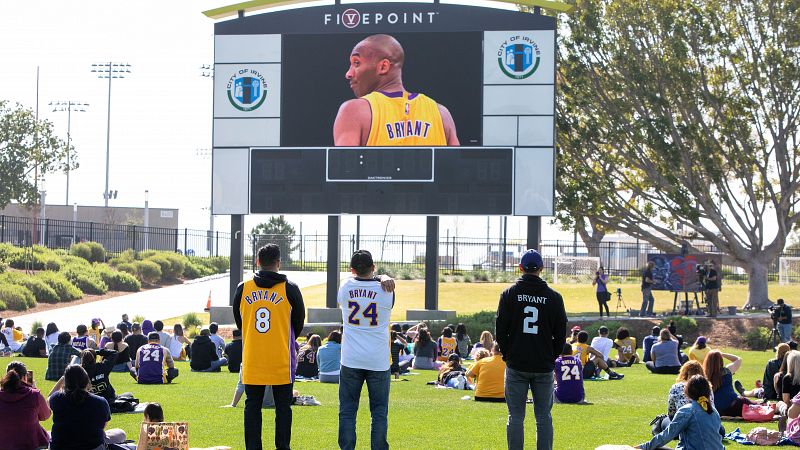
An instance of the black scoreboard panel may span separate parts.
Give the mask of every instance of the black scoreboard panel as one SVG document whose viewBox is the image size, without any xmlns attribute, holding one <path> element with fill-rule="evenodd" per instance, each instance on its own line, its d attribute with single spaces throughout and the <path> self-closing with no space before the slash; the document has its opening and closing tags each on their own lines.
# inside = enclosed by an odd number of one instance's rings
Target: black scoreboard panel
<svg viewBox="0 0 800 450">
<path fill-rule="evenodd" d="M 394 148 L 267 148 L 251 150 L 251 169 L 250 212 L 256 214 L 404 214 L 427 215 L 512 215 L 513 197 L 513 148 L 492 148 L 447 147 L 439 148 Z"/>
</svg>

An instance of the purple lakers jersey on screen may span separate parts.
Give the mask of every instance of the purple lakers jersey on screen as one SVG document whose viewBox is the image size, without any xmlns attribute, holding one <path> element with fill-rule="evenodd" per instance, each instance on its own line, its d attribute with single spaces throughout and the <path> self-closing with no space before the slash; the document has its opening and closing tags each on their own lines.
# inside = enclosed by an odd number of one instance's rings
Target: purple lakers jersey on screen
<svg viewBox="0 0 800 450">
<path fill-rule="evenodd" d="M 84 350 L 88 348 L 88 336 L 84 336 L 82 337 L 76 337 L 72 339 L 72 346 L 77 349 L 80 350 Z"/>
<path fill-rule="evenodd" d="M 165 348 L 157 344 L 146 344 L 139 348 L 137 357 L 139 362 L 138 379 L 139 384 L 161 384 L 165 383 L 164 365 L 165 363 Z"/>
<path fill-rule="evenodd" d="M 583 374 L 581 362 L 577 356 L 562 356 L 555 360 L 555 376 L 556 380 L 555 397 L 562 403 L 576 403 L 581 402 L 584 398 Z"/>
</svg>

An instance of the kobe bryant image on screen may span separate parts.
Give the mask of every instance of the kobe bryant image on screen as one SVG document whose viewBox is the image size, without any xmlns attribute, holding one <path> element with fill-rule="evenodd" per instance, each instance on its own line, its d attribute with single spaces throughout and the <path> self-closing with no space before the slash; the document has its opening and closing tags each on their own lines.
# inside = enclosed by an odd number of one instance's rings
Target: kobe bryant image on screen
<svg viewBox="0 0 800 450">
<path fill-rule="evenodd" d="M 367 37 L 356 44 L 349 55 L 349 67 L 344 77 L 357 98 L 345 101 L 339 108 L 333 128 L 335 146 L 459 146 L 454 120 L 447 108 L 421 93 L 411 93 L 404 88 L 402 74 L 406 55 L 401 43 L 393 37 L 385 34 L 375 34 Z"/>
</svg>

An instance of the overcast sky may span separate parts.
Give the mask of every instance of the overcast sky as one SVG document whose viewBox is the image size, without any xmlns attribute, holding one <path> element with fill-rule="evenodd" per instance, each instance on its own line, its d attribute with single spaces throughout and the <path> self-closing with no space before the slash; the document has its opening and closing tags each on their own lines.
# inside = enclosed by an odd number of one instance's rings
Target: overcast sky
<svg viewBox="0 0 800 450">
<path fill-rule="evenodd" d="M 118 190 L 118 198 L 110 203 L 117 206 L 143 206 L 145 190 L 149 190 L 150 207 L 180 208 L 180 227 L 207 229 L 211 163 L 209 158 L 198 157 L 197 149 L 209 149 L 211 141 L 211 80 L 201 76 L 201 66 L 213 61 L 213 21 L 203 15 L 202 11 L 234 3 L 223 0 L 149 0 L 132 2 L 85 0 L 55 1 L 3 0 L 5 14 L 0 16 L 0 98 L 32 108 L 36 106 L 36 71 L 39 66 L 39 115 L 54 123 L 56 133 L 65 138 L 67 131 L 67 112 L 52 112 L 51 101 L 68 100 L 90 103 L 86 112 L 72 112 L 71 135 L 80 167 L 70 175 L 70 204 L 103 205 L 105 169 L 108 81 L 90 72 L 91 64 L 111 61 L 130 64 L 132 73 L 121 79 L 112 80 L 111 99 L 110 190 Z M 444 217 L 441 221 L 441 235 L 457 233 L 461 236 L 485 237 L 487 217 Z M 390 222 L 389 233 L 424 235 L 424 217 L 394 216 Z M 46 181 L 47 203 L 65 203 L 66 177 L 62 174 L 49 174 Z M 302 220 L 305 233 L 326 232 L 325 216 L 291 216 L 289 220 L 297 226 Z M 362 218 L 362 234 L 383 234 L 388 217 L 375 216 Z M 543 239 L 571 239 L 571 233 L 560 232 L 545 217 Z M 525 237 L 525 218 L 509 218 L 509 236 Z M 344 216 L 343 233 L 354 233 L 355 217 Z M 246 217 L 245 228 L 249 229 L 267 217 L 254 215 Z M 229 217 L 217 216 L 216 229 L 229 230 Z M 493 236 L 499 236 L 499 218 L 491 218 Z"/>
</svg>

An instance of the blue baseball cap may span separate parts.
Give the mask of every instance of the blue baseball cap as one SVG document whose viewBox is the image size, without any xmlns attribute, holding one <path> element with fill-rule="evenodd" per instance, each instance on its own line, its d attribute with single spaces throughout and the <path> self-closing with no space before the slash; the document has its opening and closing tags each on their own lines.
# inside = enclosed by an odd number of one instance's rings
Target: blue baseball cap
<svg viewBox="0 0 800 450">
<path fill-rule="evenodd" d="M 541 254 L 537 250 L 533 249 L 528 249 L 523 255 L 520 262 L 520 266 L 527 271 L 538 269 L 543 267 L 544 263 Z"/>
</svg>

